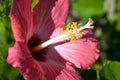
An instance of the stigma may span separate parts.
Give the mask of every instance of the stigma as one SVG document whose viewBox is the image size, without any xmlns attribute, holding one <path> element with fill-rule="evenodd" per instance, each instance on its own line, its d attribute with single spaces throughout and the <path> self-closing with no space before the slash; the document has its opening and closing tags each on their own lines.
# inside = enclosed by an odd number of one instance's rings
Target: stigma
<svg viewBox="0 0 120 80">
<path fill-rule="evenodd" d="M 93 29 L 94 28 L 93 23 L 94 23 L 92 19 L 90 17 L 89 20 L 86 25 L 82 26 L 82 24 L 78 24 L 77 22 L 68 23 L 64 32 L 53 38 L 48 40 L 48 41 L 43 42 L 43 43 L 38 45 L 31 49 L 30 49 L 32 53 L 38 52 L 39 51 L 45 48 L 50 45 L 62 42 L 68 41 L 73 42 L 80 39 L 84 36 L 81 31 L 85 30 L 86 29 Z"/>
</svg>

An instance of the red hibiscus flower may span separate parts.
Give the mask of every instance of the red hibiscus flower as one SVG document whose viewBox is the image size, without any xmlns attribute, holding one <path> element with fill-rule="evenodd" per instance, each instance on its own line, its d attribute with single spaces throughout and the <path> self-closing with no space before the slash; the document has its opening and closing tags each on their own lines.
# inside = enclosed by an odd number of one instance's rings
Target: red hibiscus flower
<svg viewBox="0 0 120 80">
<path fill-rule="evenodd" d="M 15 45 L 9 49 L 9 53 L 7 59 L 8 63 L 13 65 L 13 67 L 19 67 L 20 71 L 23 76 L 25 80 L 82 80 L 81 76 L 79 75 L 75 69 L 75 68 L 88 69 L 98 58 L 98 53 L 99 51 L 97 47 L 98 43 L 98 42 L 93 36 L 91 29 L 93 27 L 93 23 L 91 19 L 89 19 L 88 23 L 84 26 L 79 28 L 75 27 L 80 25 L 74 23 L 68 26 L 66 30 L 63 30 L 63 25 L 65 25 L 68 14 L 69 8 L 69 0 L 38 0 L 38 1 L 36 5 L 32 10 L 31 4 L 32 6 L 32 0 L 13 0 L 13 2 L 10 14 L 10 18 L 13 32 L 15 39 Z"/>
</svg>

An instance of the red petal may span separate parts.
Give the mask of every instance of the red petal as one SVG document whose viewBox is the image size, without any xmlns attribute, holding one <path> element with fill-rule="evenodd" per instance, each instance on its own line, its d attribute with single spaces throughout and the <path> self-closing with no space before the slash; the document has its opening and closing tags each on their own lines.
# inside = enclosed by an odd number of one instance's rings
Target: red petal
<svg viewBox="0 0 120 80">
<path fill-rule="evenodd" d="M 14 35 L 16 41 L 25 41 L 27 38 L 27 41 L 30 36 L 31 36 L 33 28 L 31 27 L 33 27 L 32 14 L 31 6 L 32 0 L 13 0 L 13 2 L 11 10 L 10 15 L 9 15 L 11 20 L 12 28 Z"/>
<path fill-rule="evenodd" d="M 38 4 L 35 6 L 34 11 L 34 25 L 36 28 L 34 32 L 36 33 L 33 33 L 39 35 L 42 39 L 43 40 L 45 41 L 48 40 L 51 34 L 56 27 L 62 27 L 65 23 L 68 15 L 69 1 L 70 0 L 39 0 Z"/>
<path fill-rule="evenodd" d="M 24 43 L 18 42 L 14 45 L 14 47 L 9 49 L 9 54 L 7 60 L 7 62 L 11 64 L 15 67 L 19 67 L 21 72 L 25 79 L 26 80 L 82 80 L 82 78 L 80 76 L 73 68 L 70 64 L 66 64 L 62 63 L 62 64 L 52 60 L 47 60 L 49 61 L 43 62 L 37 61 L 32 58 L 28 49 Z"/>
<path fill-rule="evenodd" d="M 21 42 L 16 42 L 14 46 L 15 47 L 9 48 L 9 54 L 8 55 L 7 62 L 11 64 L 15 67 L 20 67 L 24 64 L 21 64 L 25 62 L 24 61 L 28 60 L 26 59 L 30 60 L 31 63 L 33 63 L 33 59 L 29 51 L 29 50 L 25 44 Z"/>
<path fill-rule="evenodd" d="M 46 80 L 82 80 L 81 76 L 70 66 L 72 65 L 68 65 L 66 63 L 66 68 L 64 64 L 64 66 L 60 64 L 55 62 L 56 61 L 51 61 L 49 60 L 48 62 L 44 63 L 40 63 L 46 75 Z M 70 67 L 68 68 L 67 66 L 68 66 Z"/>
<path fill-rule="evenodd" d="M 73 42 L 69 42 L 59 45 L 55 46 L 55 48 L 62 57 L 66 60 L 74 64 L 76 67 L 86 69 L 90 68 L 91 65 L 97 60 L 99 55 L 98 53 L 99 51 L 97 47 L 98 47 L 97 44 L 98 46 L 98 41 L 95 39 L 90 31 L 87 31 L 83 33 L 85 34 L 83 38 L 77 41 Z"/>
</svg>

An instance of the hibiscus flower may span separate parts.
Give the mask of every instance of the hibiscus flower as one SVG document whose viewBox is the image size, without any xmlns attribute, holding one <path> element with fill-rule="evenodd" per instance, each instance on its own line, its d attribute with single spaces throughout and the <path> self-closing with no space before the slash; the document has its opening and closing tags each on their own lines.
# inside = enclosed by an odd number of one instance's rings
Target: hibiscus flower
<svg viewBox="0 0 120 80">
<path fill-rule="evenodd" d="M 63 28 L 64 24 L 65 25 L 68 14 L 69 8 L 69 0 L 38 0 L 38 1 L 34 8 L 31 7 L 32 3 L 32 0 L 13 0 L 12 6 L 10 14 L 10 18 L 13 32 L 15 40 L 15 43 L 13 47 L 9 48 L 9 53 L 6 61 L 14 67 L 18 67 L 25 80 L 82 80 L 81 76 L 79 74 L 74 68 L 89 69 L 92 64 L 98 59 L 98 53 L 99 51 L 97 47 L 98 43 L 98 42 L 93 36 L 92 30 L 93 26 L 93 22 L 90 18 L 86 25 L 82 27 L 78 28 L 81 25 L 74 23 L 67 25 L 67 27 L 65 31 Z"/>
</svg>

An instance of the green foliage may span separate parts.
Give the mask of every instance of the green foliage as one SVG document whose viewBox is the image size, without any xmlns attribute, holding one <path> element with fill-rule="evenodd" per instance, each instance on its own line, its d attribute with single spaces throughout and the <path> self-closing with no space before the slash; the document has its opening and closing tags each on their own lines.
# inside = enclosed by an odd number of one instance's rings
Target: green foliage
<svg viewBox="0 0 120 80">
<path fill-rule="evenodd" d="M 10 21 L 9 21 L 8 15 L 10 10 L 10 0 L 4 1 L 2 3 L 0 3 L 1 6 L 0 6 L 0 45 L 2 45 L 2 46 L 0 46 L 0 49 L 1 51 L 0 51 L 0 55 L 7 55 L 5 53 L 7 53 L 7 50 L 9 46 L 9 44 L 7 44 L 13 41 L 13 39 L 12 39 L 12 35 L 8 35 L 11 34 L 11 30 L 10 30 Z M 12 40 L 12 41 L 9 40 Z M 4 54 L 3 54 L 4 53 Z"/>
<path fill-rule="evenodd" d="M 100 17 L 103 13 L 103 0 L 71 0 L 72 5 L 71 3 L 72 7 L 72 10 L 74 14 L 77 10 L 79 16 L 78 17 L 82 18 L 80 19 L 87 21 L 85 20 L 89 20 L 87 19 L 91 17 L 94 15 L 100 15 Z"/>
<path fill-rule="evenodd" d="M 118 31 L 120 31 L 120 11 L 117 15 L 116 13 L 115 19 L 117 20 L 117 24 L 116 29 Z"/>
<path fill-rule="evenodd" d="M 115 61 L 111 61 L 111 62 L 106 63 L 100 71 L 101 79 L 102 80 L 120 80 L 120 75 L 119 77 L 120 73 L 119 74 L 120 70 L 120 62 Z"/>
</svg>

